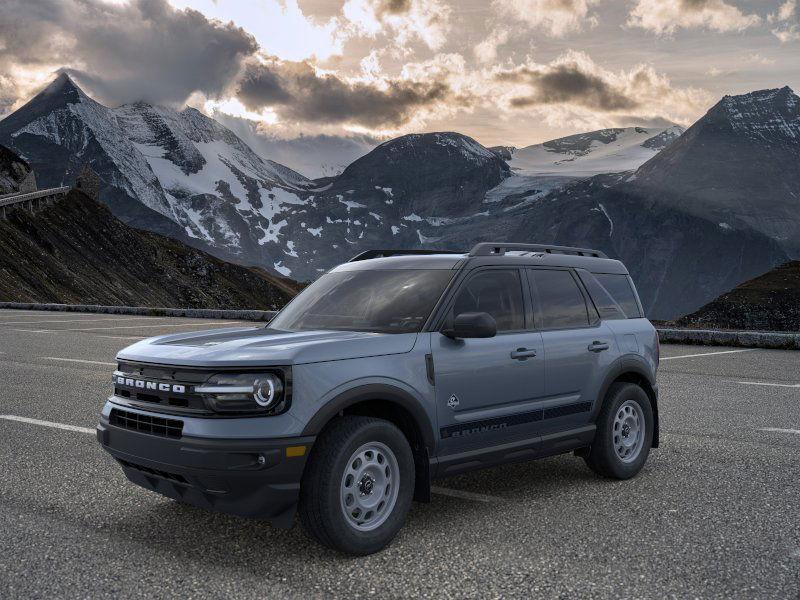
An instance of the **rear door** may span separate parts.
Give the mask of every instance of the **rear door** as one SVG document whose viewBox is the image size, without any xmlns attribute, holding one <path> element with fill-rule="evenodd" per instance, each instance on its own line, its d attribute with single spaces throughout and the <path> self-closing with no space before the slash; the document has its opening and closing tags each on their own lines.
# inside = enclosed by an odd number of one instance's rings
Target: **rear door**
<svg viewBox="0 0 800 600">
<path fill-rule="evenodd" d="M 549 269 L 529 268 L 527 272 L 537 319 L 541 327 L 545 356 L 546 401 L 541 404 L 544 410 L 540 431 L 545 434 L 579 427 L 588 423 L 607 368 L 617 355 L 615 336 L 601 321 L 594 307 L 574 273 L 569 269 Z"/>
<path fill-rule="evenodd" d="M 497 336 L 484 339 L 451 339 L 438 332 L 432 334 L 431 341 L 435 372 L 436 399 L 441 453 L 448 454 L 475 447 L 483 447 L 509 441 L 534 437 L 538 427 L 536 403 L 545 393 L 542 335 L 533 329 L 532 312 L 523 270 L 516 268 L 500 268 L 488 267 L 471 272 L 456 290 L 448 306 L 443 328 L 448 327 L 456 315 L 466 312 L 486 312 L 493 316 L 497 324 Z"/>
</svg>

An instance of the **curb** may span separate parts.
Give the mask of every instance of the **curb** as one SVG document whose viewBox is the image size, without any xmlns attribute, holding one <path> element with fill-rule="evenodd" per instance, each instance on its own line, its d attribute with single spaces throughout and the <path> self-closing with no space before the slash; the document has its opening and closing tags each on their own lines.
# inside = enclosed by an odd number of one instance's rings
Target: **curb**
<svg viewBox="0 0 800 600">
<path fill-rule="evenodd" d="M 670 329 L 661 328 L 657 329 L 661 343 L 689 344 L 715 346 L 729 346 L 755 348 L 786 349 L 800 350 L 800 333 L 784 333 L 749 331 L 704 330 L 698 329 Z"/>
<path fill-rule="evenodd" d="M 47 311 L 74 312 L 83 312 L 109 314 L 200 318 L 211 319 L 230 319 L 256 321 L 270 321 L 277 311 L 248 310 L 173 308 L 160 307 L 156 308 L 144 307 L 89 305 L 28 303 L 14 302 L 0 302 L 0 309 L 36 310 Z"/>
</svg>

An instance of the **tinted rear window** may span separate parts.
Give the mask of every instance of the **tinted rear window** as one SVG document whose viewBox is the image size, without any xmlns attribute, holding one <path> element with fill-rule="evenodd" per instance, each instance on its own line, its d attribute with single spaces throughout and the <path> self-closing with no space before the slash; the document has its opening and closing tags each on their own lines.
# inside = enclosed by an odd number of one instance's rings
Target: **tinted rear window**
<svg viewBox="0 0 800 600">
<path fill-rule="evenodd" d="M 595 277 L 623 310 L 628 318 L 640 318 L 642 316 L 629 276 L 618 274 L 602 274 L 594 273 Z"/>
<path fill-rule="evenodd" d="M 589 323 L 587 308 L 584 298 L 576 282 L 569 271 L 545 270 L 534 269 L 529 271 L 535 285 L 532 291 L 534 298 L 540 309 L 542 317 L 542 328 L 546 329 L 587 327 Z"/>
</svg>

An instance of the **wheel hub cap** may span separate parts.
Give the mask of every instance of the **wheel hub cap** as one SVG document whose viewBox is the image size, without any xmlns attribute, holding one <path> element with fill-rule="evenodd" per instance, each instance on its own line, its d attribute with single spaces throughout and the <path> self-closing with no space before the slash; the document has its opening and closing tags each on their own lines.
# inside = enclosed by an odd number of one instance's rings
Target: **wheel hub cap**
<svg viewBox="0 0 800 600">
<path fill-rule="evenodd" d="M 397 500 L 400 480 L 398 462 L 392 450 L 381 442 L 369 442 L 358 448 L 351 456 L 345 468 L 340 485 L 340 501 L 342 510 L 349 525 L 360 531 L 367 531 L 375 529 L 384 523 L 393 510 Z"/>
<path fill-rule="evenodd" d="M 372 494 L 374 487 L 374 479 L 369 475 L 365 475 L 359 483 L 359 491 L 362 496 L 367 496 Z"/>
<path fill-rule="evenodd" d="M 613 425 L 613 440 L 615 452 L 622 462 L 634 462 L 639 455 L 644 444 L 645 434 L 645 424 L 644 415 L 641 407 L 636 401 L 628 400 L 621 405 L 617 411 Z"/>
</svg>

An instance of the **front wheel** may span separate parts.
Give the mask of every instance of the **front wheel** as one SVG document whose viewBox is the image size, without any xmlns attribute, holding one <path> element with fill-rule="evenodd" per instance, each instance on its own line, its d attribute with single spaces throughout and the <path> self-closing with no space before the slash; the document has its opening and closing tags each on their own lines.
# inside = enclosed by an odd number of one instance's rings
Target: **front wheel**
<svg viewBox="0 0 800 600">
<path fill-rule="evenodd" d="M 403 525 L 412 500 L 414 488 L 414 462 L 410 446 L 402 432 L 390 422 L 377 418 L 358 416 L 345 416 L 332 423 L 320 436 L 314 446 L 301 485 L 299 509 L 300 519 L 309 535 L 324 545 L 349 554 L 364 555 L 377 552 L 389 544 Z"/>
<path fill-rule="evenodd" d="M 640 471 L 647 459 L 652 443 L 654 427 L 652 408 L 649 398 L 641 387 L 632 383 L 614 383 L 609 390 L 597 420 L 597 430 L 595 439 L 585 460 L 587 464 L 594 472 L 605 477 L 620 479 L 628 479 L 634 476 Z"/>
</svg>

